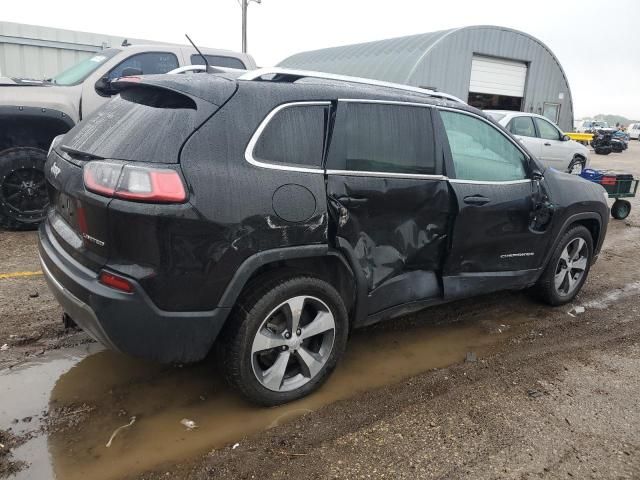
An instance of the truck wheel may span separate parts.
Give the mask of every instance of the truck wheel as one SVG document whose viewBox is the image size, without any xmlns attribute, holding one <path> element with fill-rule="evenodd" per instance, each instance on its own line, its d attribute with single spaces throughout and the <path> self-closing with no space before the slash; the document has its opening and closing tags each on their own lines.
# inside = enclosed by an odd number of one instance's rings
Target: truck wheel
<svg viewBox="0 0 640 480">
<path fill-rule="evenodd" d="M 217 357 L 227 381 L 252 402 L 267 406 L 282 404 L 305 396 L 317 389 L 331 373 L 345 350 L 348 334 L 348 317 L 344 303 L 338 292 L 325 281 L 310 276 L 297 276 L 292 278 L 272 280 L 240 302 L 226 323 L 225 328 L 217 342 Z"/>
<path fill-rule="evenodd" d="M 539 296 L 544 302 L 554 306 L 565 304 L 573 300 L 582 287 L 588 275 L 593 255 L 593 241 L 590 232 L 586 227 L 579 225 L 573 227 L 565 233 L 558 244 L 543 273 L 535 287 Z"/>
<path fill-rule="evenodd" d="M 46 152 L 40 149 L 27 147 L 20 147 L 5 150 L 0 152 L 0 227 L 15 230 L 23 230 L 34 229 L 45 217 L 48 204 L 48 199 L 44 173 L 44 164 L 46 160 Z"/>
<path fill-rule="evenodd" d="M 629 201 L 617 199 L 613 204 L 611 208 L 611 215 L 616 219 L 621 220 L 626 218 L 629 214 L 631 209 L 631 205 Z"/>
</svg>

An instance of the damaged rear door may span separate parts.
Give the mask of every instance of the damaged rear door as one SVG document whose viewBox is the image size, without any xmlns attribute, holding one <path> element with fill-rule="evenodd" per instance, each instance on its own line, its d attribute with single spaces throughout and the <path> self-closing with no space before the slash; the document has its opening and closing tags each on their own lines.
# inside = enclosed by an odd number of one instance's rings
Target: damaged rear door
<svg viewBox="0 0 640 480">
<path fill-rule="evenodd" d="M 347 249 L 361 271 L 355 273 L 365 280 L 368 297 L 367 316 L 382 317 L 395 306 L 440 299 L 442 295 L 439 278 L 446 241 L 450 207 L 450 197 L 446 180 L 442 173 L 442 149 L 434 140 L 433 110 L 429 105 L 371 100 L 339 100 L 331 144 L 327 160 L 327 191 L 334 221 L 331 226 L 336 243 Z"/>
</svg>

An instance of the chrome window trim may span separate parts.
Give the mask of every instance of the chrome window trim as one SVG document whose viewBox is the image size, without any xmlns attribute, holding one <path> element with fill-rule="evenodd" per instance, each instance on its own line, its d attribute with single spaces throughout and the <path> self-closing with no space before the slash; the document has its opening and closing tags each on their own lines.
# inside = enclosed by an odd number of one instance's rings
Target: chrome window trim
<svg viewBox="0 0 640 480">
<path fill-rule="evenodd" d="M 256 159 L 253 154 L 257 143 L 262 134 L 272 119 L 280 112 L 285 109 L 301 106 L 331 106 L 331 101 L 301 101 L 299 102 L 290 102 L 279 105 L 269 112 L 259 125 L 250 140 L 245 150 L 245 158 L 248 163 L 256 167 L 284 171 L 309 173 L 324 174 L 324 169 L 320 168 L 302 167 L 286 164 L 280 164 L 265 162 Z"/>
<path fill-rule="evenodd" d="M 328 169 L 325 174 L 330 175 L 354 176 L 369 177 L 375 177 L 416 179 L 439 180 L 449 180 L 447 176 L 441 175 L 419 174 L 392 172 L 364 171 L 354 171 L 350 170 Z"/>
<path fill-rule="evenodd" d="M 492 181 L 476 180 L 454 179 L 449 179 L 449 182 L 453 183 L 474 184 L 499 185 L 506 185 L 519 184 L 530 183 L 533 181 L 530 179 L 513 180 L 503 181 Z"/>
</svg>

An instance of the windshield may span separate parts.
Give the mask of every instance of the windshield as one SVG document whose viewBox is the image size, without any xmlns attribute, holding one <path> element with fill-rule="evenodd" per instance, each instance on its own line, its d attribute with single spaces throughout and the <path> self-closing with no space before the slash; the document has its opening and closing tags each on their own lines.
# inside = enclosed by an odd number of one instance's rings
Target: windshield
<svg viewBox="0 0 640 480">
<path fill-rule="evenodd" d="M 107 49 L 96 53 L 90 57 L 81 61 L 73 66 L 52 78 L 50 82 L 60 85 L 69 86 L 78 84 L 83 81 L 100 66 L 121 51 L 117 49 Z"/>
</svg>

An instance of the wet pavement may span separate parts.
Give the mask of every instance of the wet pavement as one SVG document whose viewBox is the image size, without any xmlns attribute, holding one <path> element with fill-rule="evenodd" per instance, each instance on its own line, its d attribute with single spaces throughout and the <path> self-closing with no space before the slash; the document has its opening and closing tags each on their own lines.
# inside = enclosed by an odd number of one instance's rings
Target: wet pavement
<svg viewBox="0 0 640 480">
<path fill-rule="evenodd" d="M 35 362 L 29 362 L 0 373 L 0 391 L 4 392 L 0 412 L 0 425 L 12 425 L 16 434 L 33 431 L 36 436 L 14 451 L 14 459 L 28 462 L 30 466 L 15 478 L 113 479 L 151 468 L 166 462 L 179 461 L 238 441 L 251 434 L 280 425 L 335 401 L 351 397 L 363 391 L 393 383 L 422 372 L 460 362 L 469 351 L 481 355 L 493 345 L 504 341 L 526 321 L 526 316 L 516 317 L 504 311 L 504 318 L 478 318 L 473 322 L 438 325 L 423 324 L 399 331 L 357 331 L 351 341 L 345 359 L 321 390 L 305 399 L 275 408 L 256 407 L 243 401 L 221 381 L 211 360 L 195 366 L 169 367 L 138 360 L 115 352 L 104 350 L 96 344 L 47 352 Z M 48 419 L 43 415 L 57 410 L 66 416 L 82 415 L 82 423 L 75 428 L 47 428 L 50 422 L 58 423 L 58 419 Z M 108 449 L 105 445 L 116 428 L 129 423 L 135 415 L 135 423 L 118 433 Z M 198 427 L 190 431 L 180 423 L 182 419 L 193 420 Z"/>
</svg>

